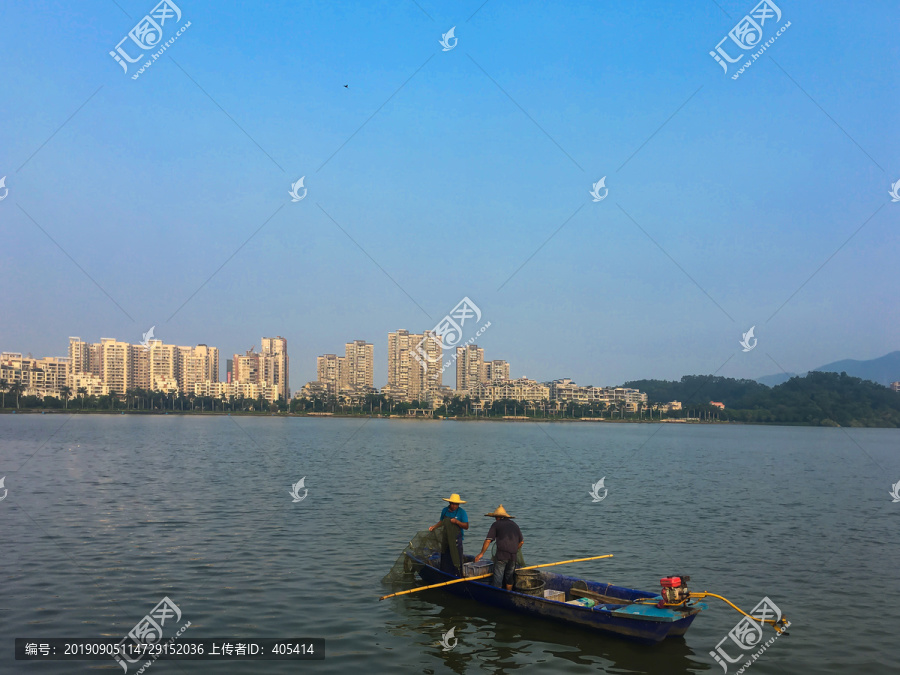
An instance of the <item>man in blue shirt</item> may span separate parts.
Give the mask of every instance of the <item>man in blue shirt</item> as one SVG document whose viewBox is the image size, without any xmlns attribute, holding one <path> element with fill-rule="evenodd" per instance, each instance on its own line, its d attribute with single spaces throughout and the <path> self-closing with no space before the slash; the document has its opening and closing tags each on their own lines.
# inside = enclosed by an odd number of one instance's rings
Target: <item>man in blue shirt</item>
<svg viewBox="0 0 900 675">
<path fill-rule="evenodd" d="M 440 570 L 461 577 L 461 567 L 464 561 L 463 554 L 463 541 L 464 531 L 468 529 L 469 525 L 467 513 L 459 506 L 465 502 L 458 493 L 453 493 L 450 498 L 441 498 L 449 504 L 442 509 L 439 522 L 429 528 L 429 532 L 447 523 L 453 526 L 453 531 L 459 532 L 455 537 L 455 546 L 458 556 L 455 563 L 453 554 L 449 548 L 450 544 L 445 536 L 444 540 L 444 548 L 441 553 Z"/>
</svg>

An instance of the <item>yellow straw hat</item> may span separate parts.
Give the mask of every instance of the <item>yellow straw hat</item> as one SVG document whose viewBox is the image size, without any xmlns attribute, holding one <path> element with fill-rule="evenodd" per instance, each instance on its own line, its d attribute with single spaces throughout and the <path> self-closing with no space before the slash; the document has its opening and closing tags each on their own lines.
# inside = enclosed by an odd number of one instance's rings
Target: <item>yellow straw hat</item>
<svg viewBox="0 0 900 675">
<path fill-rule="evenodd" d="M 513 519 L 514 517 L 507 513 L 502 504 L 493 512 L 485 514 L 485 516 L 490 517 L 503 517 Z"/>
<path fill-rule="evenodd" d="M 441 498 L 445 501 L 451 503 L 455 503 L 460 504 L 467 503 L 466 501 L 461 499 L 459 493 L 453 493 L 450 498 Z"/>
</svg>

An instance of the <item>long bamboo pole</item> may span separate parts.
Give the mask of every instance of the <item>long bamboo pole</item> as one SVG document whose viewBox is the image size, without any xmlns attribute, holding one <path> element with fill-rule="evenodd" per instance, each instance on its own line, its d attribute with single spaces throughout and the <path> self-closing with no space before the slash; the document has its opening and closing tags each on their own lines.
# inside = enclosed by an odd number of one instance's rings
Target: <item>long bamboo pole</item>
<svg viewBox="0 0 900 675">
<path fill-rule="evenodd" d="M 379 601 L 392 597 L 440 587 L 487 577 L 492 575 L 492 573 L 456 579 L 449 581 L 411 589 L 379 597 Z M 613 557 L 613 554 L 606 554 L 606 555 L 584 558 L 568 560 L 525 567 L 519 569 L 523 570 L 540 568 L 572 563 L 596 560 Z"/>
</svg>

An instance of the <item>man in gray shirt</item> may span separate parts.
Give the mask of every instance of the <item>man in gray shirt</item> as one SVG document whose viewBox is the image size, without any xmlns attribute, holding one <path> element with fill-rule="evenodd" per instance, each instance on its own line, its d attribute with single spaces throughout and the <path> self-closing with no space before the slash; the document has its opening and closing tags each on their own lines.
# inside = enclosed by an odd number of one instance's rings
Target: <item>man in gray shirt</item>
<svg viewBox="0 0 900 675">
<path fill-rule="evenodd" d="M 520 528 L 512 520 L 513 516 L 509 515 L 501 504 L 495 511 L 484 515 L 495 518 L 495 522 L 491 525 L 480 553 L 474 559 L 475 563 L 480 561 L 492 541 L 496 541 L 497 548 L 496 557 L 494 561 L 492 585 L 499 587 L 503 584 L 507 590 L 512 591 L 518 550 L 522 547 L 524 540 Z"/>
</svg>

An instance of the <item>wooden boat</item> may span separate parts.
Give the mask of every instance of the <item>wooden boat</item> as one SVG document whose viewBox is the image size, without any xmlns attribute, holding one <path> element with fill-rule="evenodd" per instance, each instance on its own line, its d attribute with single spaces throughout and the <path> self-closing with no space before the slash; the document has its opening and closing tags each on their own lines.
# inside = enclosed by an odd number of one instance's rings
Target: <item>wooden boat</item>
<svg viewBox="0 0 900 675">
<path fill-rule="evenodd" d="M 641 604 L 634 601 L 647 599 L 660 600 L 659 594 L 542 571 L 539 576 L 544 583 L 544 590 L 565 592 L 565 599 L 589 598 L 598 602 L 594 607 L 588 607 L 496 587 L 490 584 L 488 578 L 448 585 L 443 590 L 488 605 L 519 613 L 581 626 L 646 644 L 658 643 L 669 637 L 684 636 L 697 614 L 708 607 L 705 603 L 688 604 L 684 609 L 660 608 L 653 604 Z M 423 581 L 430 585 L 453 580 L 458 578 L 439 569 L 439 554 L 423 560 L 407 552 Z M 474 557 L 465 555 L 467 563 Z"/>
</svg>

